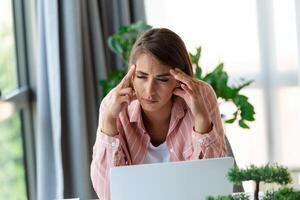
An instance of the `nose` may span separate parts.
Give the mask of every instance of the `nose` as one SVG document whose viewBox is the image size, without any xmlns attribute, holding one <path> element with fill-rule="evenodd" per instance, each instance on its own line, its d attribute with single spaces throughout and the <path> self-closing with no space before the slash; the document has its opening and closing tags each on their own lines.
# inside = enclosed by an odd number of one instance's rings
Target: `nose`
<svg viewBox="0 0 300 200">
<path fill-rule="evenodd" d="M 151 99 L 155 92 L 155 88 L 153 80 L 149 80 L 146 85 L 145 92 L 148 99 Z"/>
</svg>

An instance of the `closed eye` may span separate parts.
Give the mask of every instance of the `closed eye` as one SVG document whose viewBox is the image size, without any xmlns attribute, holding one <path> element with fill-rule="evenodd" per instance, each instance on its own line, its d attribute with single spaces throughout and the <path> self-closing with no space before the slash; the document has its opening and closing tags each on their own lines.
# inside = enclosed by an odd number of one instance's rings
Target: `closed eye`
<svg viewBox="0 0 300 200">
<path fill-rule="evenodd" d="M 142 79 L 144 79 L 148 77 L 142 76 L 137 75 L 136 77 Z"/>
<path fill-rule="evenodd" d="M 169 80 L 170 79 L 162 78 L 158 78 L 155 80 L 157 80 L 161 82 L 168 82 Z M 137 75 L 136 77 L 140 79 L 147 79 L 147 76 L 145 76 Z"/>
<path fill-rule="evenodd" d="M 157 79 L 158 81 L 165 82 L 169 81 L 169 79 Z"/>
</svg>

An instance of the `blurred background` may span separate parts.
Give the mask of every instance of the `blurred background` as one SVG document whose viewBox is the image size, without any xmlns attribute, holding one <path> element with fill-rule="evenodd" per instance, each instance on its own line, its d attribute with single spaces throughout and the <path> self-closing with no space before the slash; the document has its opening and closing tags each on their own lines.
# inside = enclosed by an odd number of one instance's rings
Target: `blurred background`
<svg viewBox="0 0 300 200">
<path fill-rule="evenodd" d="M 223 124 L 238 165 L 242 167 L 252 164 L 260 165 L 272 162 L 287 166 L 294 175 L 295 185 L 300 183 L 300 90 L 299 85 L 300 69 L 300 1 L 294 0 L 184 0 L 64 0 L 60 1 L 46 0 L 0 0 L 0 88 L 1 92 L 0 111 L 0 199 L 47 199 L 79 197 L 83 199 L 96 198 L 89 176 L 89 167 L 92 157 L 92 149 L 95 139 L 99 105 L 103 97 L 99 81 L 107 78 L 110 71 L 124 67 L 124 63 L 108 47 L 108 37 L 117 32 L 118 28 L 141 20 L 154 27 L 166 27 L 180 35 L 190 52 L 195 52 L 197 47 L 202 46 L 201 65 L 203 72 L 210 72 L 222 61 L 229 76 L 229 84 L 235 84 L 239 78 L 255 81 L 241 92 L 248 97 L 255 110 L 255 121 L 248 123 L 249 129 L 241 128 L 237 123 Z M 221 113 L 225 116 L 231 115 L 234 109 L 232 104 L 219 102 Z"/>
</svg>

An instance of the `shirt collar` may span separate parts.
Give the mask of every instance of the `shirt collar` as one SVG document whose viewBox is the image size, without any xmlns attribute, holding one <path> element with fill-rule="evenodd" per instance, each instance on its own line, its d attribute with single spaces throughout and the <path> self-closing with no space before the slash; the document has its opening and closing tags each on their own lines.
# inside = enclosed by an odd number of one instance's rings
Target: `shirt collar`
<svg viewBox="0 0 300 200">
<path fill-rule="evenodd" d="M 135 101 L 132 101 L 128 108 L 129 118 L 131 123 L 136 122 L 136 123 L 140 123 L 142 121 L 142 117 L 141 108 L 140 104 L 138 100 L 133 100 Z"/>
</svg>

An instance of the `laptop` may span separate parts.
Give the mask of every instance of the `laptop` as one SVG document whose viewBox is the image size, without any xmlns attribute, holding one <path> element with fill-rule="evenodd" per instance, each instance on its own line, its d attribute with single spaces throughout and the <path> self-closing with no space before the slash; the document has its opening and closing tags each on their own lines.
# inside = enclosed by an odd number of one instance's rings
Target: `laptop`
<svg viewBox="0 0 300 200">
<path fill-rule="evenodd" d="M 227 180 L 227 174 L 230 168 L 234 166 L 234 160 L 230 156 L 225 158 L 219 158 L 199 160 L 161 163 L 125 166 L 111 168 L 111 190 L 112 200 L 203 200 L 208 196 L 227 195 L 232 193 L 233 185 Z"/>
</svg>

